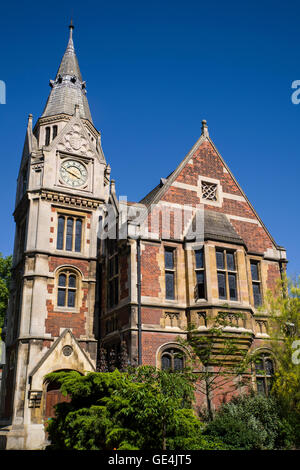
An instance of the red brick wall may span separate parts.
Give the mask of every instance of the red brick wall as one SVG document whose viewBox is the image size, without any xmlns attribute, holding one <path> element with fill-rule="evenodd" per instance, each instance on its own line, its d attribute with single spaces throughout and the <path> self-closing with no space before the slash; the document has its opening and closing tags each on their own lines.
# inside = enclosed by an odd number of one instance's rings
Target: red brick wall
<svg viewBox="0 0 300 470">
<path fill-rule="evenodd" d="M 66 311 L 58 311 L 56 307 L 53 304 L 52 300 L 47 299 L 46 303 L 48 315 L 46 321 L 45 320 L 46 333 L 50 333 L 54 337 L 58 337 L 60 334 L 60 328 L 71 328 L 75 337 L 79 337 L 86 334 L 86 313 L 88 309 L 86 305 L 88 290 L 87 288 L 83 288 L 82 291 L 83 292 L 82 303 L 78 311 L 73 312 L 73 311 L 68 312 Z M 53 286 L 48 286 L 51 288 Z"/>
<path fill-rule="evenodd" d="M 273 264 L 269 264 L 268 268 L 267 283 L 267 287 L 275 292 L 277 283 L 280 278 L 280 272 L 278 263 L 271 263 Z"/>
<path fill-rule="evenodd" d="M 141 294 L 144 296 L 151 296 L 156 297 L 159 295 L 160 291 L 159 276 L 162 274 L 158 265 L 157 256 L 159 251 L 159 247 L 147 244 L 143 246 L 141 253 L 141 263 L 142 285 Z"/>
<path fill-rule="evenodd" d="M 45 322 L 46 333 L 50 333 L 54 337 L 59 336 L 61 328 L 71 328 L 74 336 L 78 338 L 82 335 L 86 335 L 86 315 L 88 311 L 87 303 L 88 291 L 88 287 L 81 287 L 81 294 L 78 289 L 76 294 L 82 297 L 80 307 L 74 311 L 71 309 L 68 313 L 67 309 L 62 311 L 56 307 L 51 298 L 46 299 L 47 312 L 48 312 L 47 318 Z M 85 260 L 66 258 L 51 256 L 53 257 L 49 257 L 49 269 L 51 273 L 61 266 L 68 266 L 77 268 L 82 272 L 83 276 L 89 276 L 89 262 Z M 53 294 L 54 287 L 53 284 L 48 284 L 48 293 Z"/>
<path fill-rule="evenodd" d="M 147 332 L 143 331 L 142 336 L 142 356 L 143 364 L 146 365 L 156 366 L 156 353 L 159 347 L 166 343 L 171 342 L 177 342 L 176 340 L 178 336 L 177 332 L 173 334 L 171 333 L 157 333 Z"/>
<path fill-rule="evenodd" d="M 226 171 L 224 173 L 224 165 L 210 143 L 205 141 L 195 153 L 192 159 L 192 164 L 188 162 L 175 181 L 197 186 L 199 175 L 210 178 L 219 179 L 223 192 L 241 196 L 243 195 L 231 175 Z M 263 227 L 244 221 L 231 220 L 231 223 L 237 232 L 244 240 L 249 250 L 260 252 L 264 252 L 268 248 L 273 247 L 273 243 L 270 237 Z M 258 220 L 252 208 L 247 202 L 232 200 L 224 197 L 222 207 L 216 207 L 205 203 L 205 208 L 226 214 Z M 170 187 L 162 197 L 162 201 L 184 205 L 195 206 L 201 202 L 196 191 L 174 187 Z M 171 217 L 171 239 L 173 236 L 173 226 Z M 160 219 L 159 226 L 160 224 L 159 234 L 161 235 L 162 232 Z M 148 222 L 150 227 L 150 215 Z M 161 208 L 162 212 L 167 209 Z"/>
<path fill-rule="evenodd" d="M 159 309 L 142 307 L 142 323 L 145 324 L 155 324 L 159 325 L 160 323 L 160 319 L 162 315 L 162 311 Z"/>
<path fill-rule="evenodd" d="M 56 257 L 52 256 L 50 257 L 49 258 L 49 272 L 53 272 L 58 268 L 65 265 L 70 266 L 76 267 L 82 272 L 83 276 L 88 276 L 89 274 L 89 261 L 77 259 L 75 258 L 70 258 Z"/>
</svg>

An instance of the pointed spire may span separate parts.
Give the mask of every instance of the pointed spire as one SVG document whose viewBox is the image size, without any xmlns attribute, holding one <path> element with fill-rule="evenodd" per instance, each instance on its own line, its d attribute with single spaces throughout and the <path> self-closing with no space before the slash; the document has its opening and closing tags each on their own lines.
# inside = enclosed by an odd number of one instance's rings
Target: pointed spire
<svg viewBox="0 0 300 470">
<path fill-rule="evenodd" d="M 69 38 L 66 50 L 59 67 L 55 80 L 50 80 L 51 91 L 42 116 L 50 116 L 62 113 L 72 115 L 74 114 L 75 105 L 79 106 L 79 113 L 80 117 L 90 120 L 92 123 L 92 120 L 88 103 L 86 96 L 86 84 L 82 81 L 82 77 L 80 71 L 74 47 L 73 38 L 73 33 L 74 27 L 72 19 L 69 28 Z"/>
</svg>

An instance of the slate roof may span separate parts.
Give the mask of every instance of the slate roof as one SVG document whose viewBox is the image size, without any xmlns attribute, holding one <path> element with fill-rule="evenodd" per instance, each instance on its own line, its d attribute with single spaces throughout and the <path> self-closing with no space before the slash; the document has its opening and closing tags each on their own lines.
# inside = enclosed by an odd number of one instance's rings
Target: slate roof
<svg viewBox="0 0 300 470">
<path fill-rule="evenodd" d="M 212 210 L 204 209 L 203 214 L 204 214 L 204 228 L 203 225 L 203 217 L 200 221 L 200 223 L 197 227 L 196 221 L 196 217 L 194 217 L 190 231 L 188 231 L 186 235 L 186 239 L 191 240 L 195 237 L 196 233 L 199 240 L 203 234 L 204 240 L 211 239 L 209 240 L 219 241 L 237 244 L 241 244 L 245 245 L 245 242 L 235 230 L 225 214 Z"/>
<path fill-rule="evenodd" d="M 52 88 L 47 101 L 42 117 L 51 116 L 64 113 L 65 114 L 74 115 L 75 104 L 79 105 L 79 109 L 80 117 L 88 120 L 92 123 L 91 115 L 88 102 L 86 96 L 85 82 L 83 82 L 74 47 L 72 35 L 73 26 L 71 24 L 70 29 L 70 35 L 67 47 L 63 57 L 54 81 L 50 80 L 50 85 Z"/>
</svg>

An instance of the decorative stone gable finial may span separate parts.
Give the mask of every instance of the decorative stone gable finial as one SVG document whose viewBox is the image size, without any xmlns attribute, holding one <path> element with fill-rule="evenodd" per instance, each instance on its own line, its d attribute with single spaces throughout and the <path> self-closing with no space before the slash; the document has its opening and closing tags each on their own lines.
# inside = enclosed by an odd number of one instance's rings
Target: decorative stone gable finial
<svg viewBox="0 0 300 470">
<path fill-rule="evenodd" d="M 28 115 L 28 120 L 27 129 L 28 129 L 30 133 L 32 133 L 32 129 L 33 125 L 32 127 L 33 119 L 33 115 L 31 114 Z"/>
<path fill-rule="evenodd" d="M 112 179 L 111 182 L 111 194 L 115 194 L 115 180 Z"/>
<path fill-rule="evenodd" d="M 205 137 L 209 137 L 208 126 L 207 127 L 207 122 L 206 120 L 202 120 L 202 135 Z"/>
</svg>

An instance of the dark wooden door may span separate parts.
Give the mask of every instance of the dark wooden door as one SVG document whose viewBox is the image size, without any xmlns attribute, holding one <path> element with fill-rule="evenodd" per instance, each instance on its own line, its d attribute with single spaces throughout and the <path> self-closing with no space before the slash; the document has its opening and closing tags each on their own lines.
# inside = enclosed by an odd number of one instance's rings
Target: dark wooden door
<svg viewBox="0 0 300 470">
<path fill-rule="evenodd" d="M 48 385 L 46 395 L 45 417 L 46 421 L 50 418 L 56 417 L 55 416 L 55 410 L 54 406 L 59 403 L 64 402 L 69 402 L 71 401 L 71 397 L 69 395 L 65 396 L 61 393 L 60 389 L 60 385 L 55 382 L 53 382 Z"/>
</svg>

